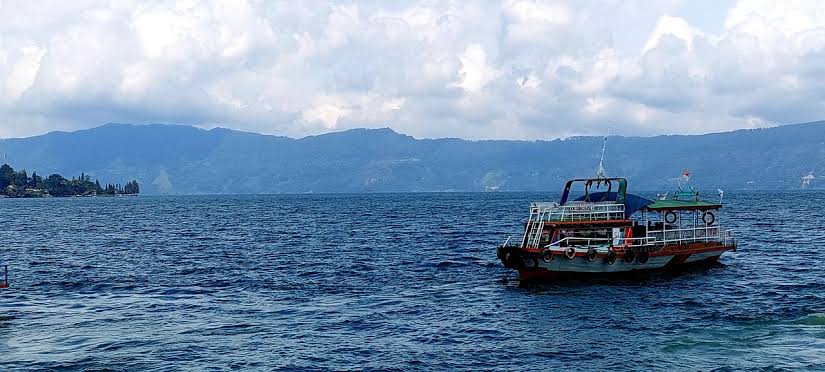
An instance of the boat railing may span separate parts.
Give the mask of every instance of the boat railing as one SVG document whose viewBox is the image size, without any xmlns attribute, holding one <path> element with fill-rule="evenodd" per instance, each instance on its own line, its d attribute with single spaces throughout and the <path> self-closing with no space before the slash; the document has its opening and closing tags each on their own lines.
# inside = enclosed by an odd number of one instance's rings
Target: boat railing
<svg viewBox="0 0 825 372">
<path fill-rule="evenodd" d="M 521 241 L 517 240 L 518 239 L 513 239 L 513 236 L 508 236 L 508 237 L 505 241 L 501 246 L 506 247 L 521 247 L 522 245 Z"/>
<path fill-rule="evenodd" d="M 647 246 L 652 245 L 654 241 L 651 237 L 619 238 L 599 238 L 577 237 L 566 237 L 546 246 L 546 247 L 550 248 L 585 246 L 601 245 L 620 246 L 628 247 Z"/>
<path fill-rule="evenodd" d="M 617 220 L 621 220 L 625 218 L 623 204 L 609 203 L 596 203 L 576 202 L 560 205 L 556 203 L 539 202 L 531 203 L 530 214 L 522 241 L 523 246 L 537 248 L 540 244 L 545 222 L 567 222 Z"/>
<path fill-rule="evenodd" d="M 725 239 L 720 234 L 720 226 L 705 226 L 707 227 L 681 228 L 657 230 L 648 230 L 648 237 L 653 239 L 654 244 L 669 244 L 673 243 L 678 244 L 693 242 L 706 242 L 721 241 Z"/>
<path fill-rule="evenodd" d="M 534 222 L 549 221 L 561 221 L 566 222 L 587 221 L 610 220 L 620 220 L 625 218 L 625 213 L 624 204 L 610 203 L 579 203 L 575 202 L 562 205 L 555 203 L 535 202 L 531 204 L 530 221 Z"/>
<path fill-rule="evenodd" d="M 730 229 L 724 231 L 723 243 L 726 245 L 736 245 L 736 239 L 734 235 L 734 231 Z"/>
</svg>

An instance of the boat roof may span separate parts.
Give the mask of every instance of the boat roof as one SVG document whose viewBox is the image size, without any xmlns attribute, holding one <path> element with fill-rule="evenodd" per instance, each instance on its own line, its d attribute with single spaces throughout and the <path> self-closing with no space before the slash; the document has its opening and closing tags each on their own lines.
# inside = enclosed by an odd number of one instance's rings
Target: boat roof
<svg viewBox="0 0 825 372">
<path fill-rule="evenodd" d="M 657 200 L 650 204 L 644 207 L 644 209 L 656 211 L 671 210 L 705 210 L 718 209 L 723 206 L 720 204 L 707 202 L 699 200 Z"/>
<path fill-rule="evenodd" d="M 628 218 L 637 211 L 655 202 L 651 200 L 634 194 L 626 193 L 625 194 L 620 204 L 624 204 L 625 217 Z M 575 201 L 594 202 L 617 202 L 619 197 L 619 192 L 596 192 L 581 196 L 575 199 Z"/>
<path fill-rule="evenodd" d="M 607 178 L 601 177 L 595 178 L 578 178 L 567 181 L 559 203 L 561 205 L 567 203 L 571 188 L 574 183 L 580 183 L 584 185 L 585 194 L 590 194 L 590 189 L 595 182 L 597 188 L 603 185 L 608 188 L 608 192 L 612 190 L 613 182 L 617 183 L 617 191 L 616 189 L 617 196 L 615 201 L 623 204 L 627 189 L 627 181 L 625 178 L 617 177 L 609 177 Z"/>
</svg>

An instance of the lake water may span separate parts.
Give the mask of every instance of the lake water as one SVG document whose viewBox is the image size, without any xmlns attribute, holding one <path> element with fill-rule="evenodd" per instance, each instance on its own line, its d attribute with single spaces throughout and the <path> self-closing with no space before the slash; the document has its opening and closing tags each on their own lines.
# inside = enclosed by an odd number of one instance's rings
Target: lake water
<svg viewBox="0 0 825 372">
<path fill-rule="evenodd" d="M 625 280 L 571 281 L 528 286 L 502 280 L 505 274 L 495 256 L 495 246 L 519 231 L 530 201 L 555 199 L 555 193 L 465 193 L 331 195 L 213 196 L 0 200 L 3 243 L 0 261 L 9 264 L 11 289 L 0 290 L 0 370 L 45 368 L 196 369 L 207 367 L 254 369 L 497 369 L 516 370 L 585 369 L 711 369 L 796 368 L 825 369 L 825 269 L 823 192 L 727 193 L 721 224 L 737 230 L 740 251 L 725 254 L 718 264 L 684 273 Z"/>
</svg>

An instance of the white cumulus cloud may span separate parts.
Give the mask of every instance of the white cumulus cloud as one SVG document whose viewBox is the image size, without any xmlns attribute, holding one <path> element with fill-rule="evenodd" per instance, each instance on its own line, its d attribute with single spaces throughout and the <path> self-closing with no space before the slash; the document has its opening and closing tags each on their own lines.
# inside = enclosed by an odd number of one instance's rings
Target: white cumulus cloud
<svg viewBox="0 0 825 372">
<path fill-rule="evenodd" d="M 347 1 L 313 2 L 233 0 L 175 1 L 0 1 L 0 138 L 90 127 L 107 122 L 178 123 L 300 136 L 356 127 L 390 127 L 418 137 L 513 138 L 538 139 L 582 134 L 621 133 L 628 134 L 697 133 L 825 119 L 825 87 L 819 81 L 825 70 L 825 4 L 814 1 L 751 1 L 691 2 L 678 0 L 576 1 L 511 0 L 493 1 Z"/>
</svg>

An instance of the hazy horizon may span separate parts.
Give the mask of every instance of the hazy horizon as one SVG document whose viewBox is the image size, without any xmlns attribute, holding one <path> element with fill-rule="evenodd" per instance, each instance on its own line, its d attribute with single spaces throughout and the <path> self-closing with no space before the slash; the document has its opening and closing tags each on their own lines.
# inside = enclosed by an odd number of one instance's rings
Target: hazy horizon
<svg viewBox="0 0 825 372">
<path fill-rule="evenodd" d="M 398 130 L 389 125 L 382 127 L 356 127 L 299 136 L 280 135 L 232 128 L 227 126 L 203 126 L 192 124 L 170 123 L 119 123 L 109 122 L 90 127 L 71 130 L 52 130 L 47 132 L 17 137 L 0 137 L 1 140 L 23 139 L 41 136 L 53 133 L 69 133 L 92 130 L 111 125 L 134 126 L 171 126 L 188 127 L 206 131 L 217 130 L 224 130 L 275 137 L 281 137 L 293 139 L 303 139 L 318 136 L 343 133 L 357 130 L 377 131 L 389 129 L 395 133 L 410 137 L 419 140 L 458 139 L 470 141 L 495 141 L 499 140 L 506 141 L 562 141 L 575 138 L 608 137 L 649 138 L 668 136 L 697 136 L 728 133 L 745 130 L 767 129 L 785 126 L 795 126 L 821 123 L 825 120 L 816 120 L 816 121 L 797 123 L 784 123 L 768 126 L 753 128 L 738 128 L 700 133 L 667 133 L 644 135 L 627 135 L 606 132 L 583 135 L 575 135 L 563 137 L 524 139 L 514 138 L 478 138 L 448 137 L 418 137 Z"/>
</svg>

